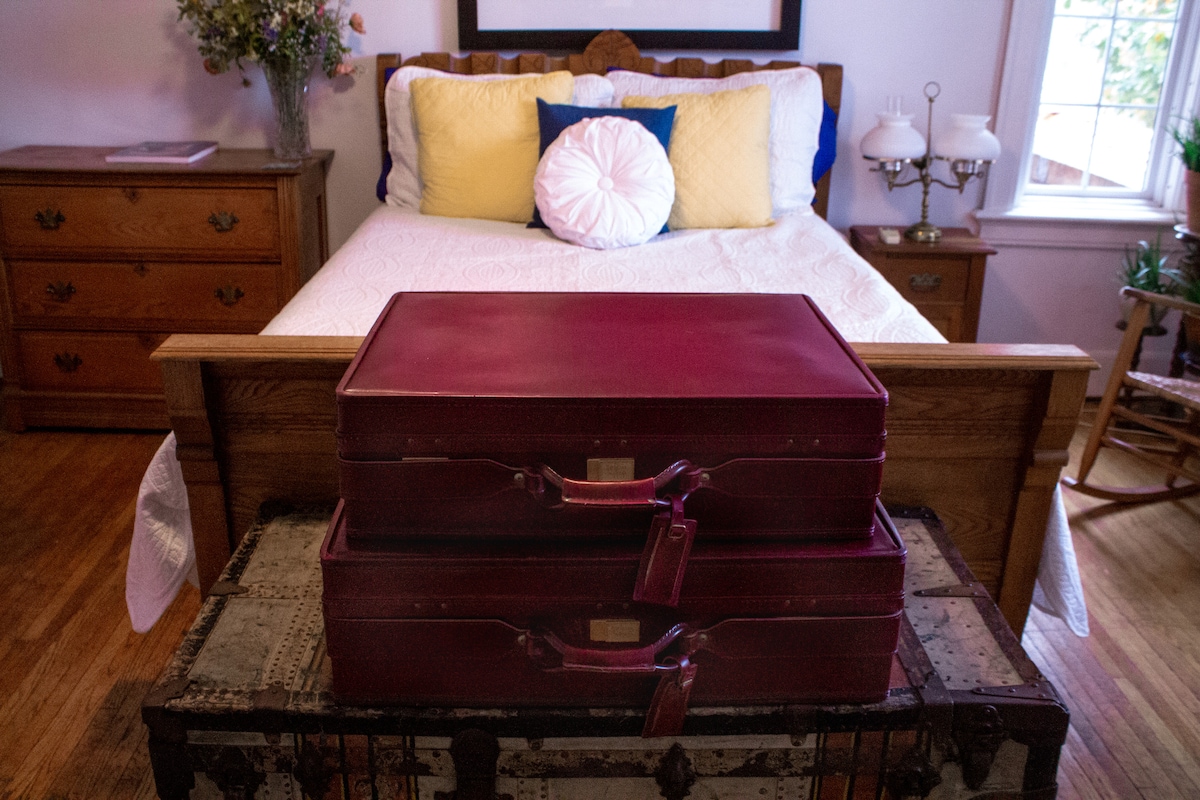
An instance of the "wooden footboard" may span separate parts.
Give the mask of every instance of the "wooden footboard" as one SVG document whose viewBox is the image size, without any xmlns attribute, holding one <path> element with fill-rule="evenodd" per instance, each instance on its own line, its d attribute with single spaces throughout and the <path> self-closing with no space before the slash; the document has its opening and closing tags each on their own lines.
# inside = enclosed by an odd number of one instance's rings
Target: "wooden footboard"
<svg viewBox="0 0 1200 800">
<path fill-rule="evenodd" d="M 1095 361 L 1073 346 L 940 344 L 859 344 L 854 347 L 889 391 L 888 438 L 883 494 L 886 503 L 928 506 L 937 512 L 973 571 L 991 592 L 1014 631 L 1020 635 L 1029 606 L 1053 494 Z M 168 408 L 188 489 L 202 589 L 207 591 L 264 502 L 333 503 L 337 496 L 334 389 L 362 339 L 358 337 L 286 337 L 242 335 L 173 335 L 155 353 L 163 368 Z"/>
</svg>

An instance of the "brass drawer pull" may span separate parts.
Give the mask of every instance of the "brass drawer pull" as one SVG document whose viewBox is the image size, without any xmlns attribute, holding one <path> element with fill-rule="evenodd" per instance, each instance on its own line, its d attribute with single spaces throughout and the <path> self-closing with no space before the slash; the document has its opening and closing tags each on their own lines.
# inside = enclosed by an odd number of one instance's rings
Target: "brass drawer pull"
<svg viewBox="0 0 1200 800">
<path fill-rule="evenodd" d="M 49 230 L 55 230 L 59 228 L 62 223 L 67 220 L 60 210 L 48 208 L 43 211 L 39 211 L 34 214 L 34 218 L 40 225 L 42 229 Z"/>
<path fill-rule="evenodd" d="M 215 212 L 208 217 L 208 221 L 218 233 L 230 232 L 239 221 L 238 217 L 230 212 Z"/>
<path fill-rule="evenodd" d="M 942 275 L 934 273 L 922 273 L 911 275 L 909 279 L 909 286 L 912 291 L 917 292 L 935 292 L 940 288 L 942 281 Z"/>
<path fill-rule="evenodd" d="M 70 283 L 55 282 L 47 285 L 46 292 L 51 295 L 54 300 L 61 303 L 68 302 L 72 295 L 76 293 L 76 288 Z"/>
<path fill-rule="evenodd" d="M 214 293 L 217 298 L 226 306 L 234 306 L 244 295 L 243 291 L 238 287 L 229 285 L 224 287 L 216 289 Z"/>
<path fill-rule="evenodd" d="M 72 373 L 77 371 L 82 364 L 82 360 L 77 354 L 65 353 L 54 354 L 53 361 L 59 370 L 65 373 Z"/>
</svg>

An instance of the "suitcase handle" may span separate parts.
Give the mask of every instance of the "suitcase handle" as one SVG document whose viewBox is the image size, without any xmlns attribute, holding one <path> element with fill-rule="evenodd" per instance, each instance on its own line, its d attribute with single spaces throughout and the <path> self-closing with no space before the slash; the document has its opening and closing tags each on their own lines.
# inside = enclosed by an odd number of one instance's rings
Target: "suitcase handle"
<svg viewBox="0 0 1200 800">
<path fill-rule="evenodd" d="M 565 670 L 613 674 L 660 674 L 658 682 L 647 712 L 642 733 L 643 737 L 677 736 L 682 734 L 690 694 L 697 672 L 697 665 L 691 662 L 687 654 L 671 655 L 659 660 L 659 655 L 690 630 L 686 624 L 681 623 L 674 626 L 656 641 L 644 646 L 624 649 L 606 650 L 568 645 L 550 631 L 530 632 L 525 636 L 528 656 L 535 661 L 545 661 L 546 645 L 561 656 L 561 668 Z"/>
<path fill-rule="evenodd" d="M 565 478 L 546 465 L 540 465 L 536 470 L 546 481 L 560 490 L 562 506 L 637 507 L 655 507 L 669 503 L 667 499 L 659 497 L 659 491 L 682 475 L 682 490 L 675 495 L 683 499 L 700 485 L 702 469 L 693 465 L 688 460 L 679 460 L 652 478 L 621 481 L 590 481 Z"/>
<path fill-rule="evenodd" d="M 678 638 L 688 632 L 688 625 L 681 623 L 672 627 L 657 640 L 644 646 L 619 649 L 604 649 L 581 647 L 568 644 L 552 632 L 546 630 L 529 633 L 526 637 L 527 654 L 536 661 L 543 661 L 547 654 L 545 645 L 561 655 L 561 668 L 565 670 L 605 673 L 649 673 L 677 671 L 688 662 L 686 658 L 666 658 L 660 663 L 657 657 Z"/>
</svg>

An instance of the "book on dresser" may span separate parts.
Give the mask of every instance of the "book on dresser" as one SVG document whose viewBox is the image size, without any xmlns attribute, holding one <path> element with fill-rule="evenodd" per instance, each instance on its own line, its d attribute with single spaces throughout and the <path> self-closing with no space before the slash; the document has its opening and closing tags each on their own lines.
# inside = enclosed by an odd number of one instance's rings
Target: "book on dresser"
<svg viewBox="0 0 1200 800">
<path fill-rule="evenodd" d="M 105 161 L 111 163 L 164 163 L 185 164 L 192 163 L 216 151 L 218 143 L 214 141 L 145 141 L 138 144 L 123 148 L 105 156 Z"/>
</svg>

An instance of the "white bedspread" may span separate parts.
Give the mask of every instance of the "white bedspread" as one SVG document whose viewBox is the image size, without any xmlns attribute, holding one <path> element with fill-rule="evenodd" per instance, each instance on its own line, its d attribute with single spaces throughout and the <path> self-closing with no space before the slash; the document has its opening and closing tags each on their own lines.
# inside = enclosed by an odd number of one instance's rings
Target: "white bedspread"
<svg viewBox="0 0 1200 800">
<path fill-rule="evenodd" d="M 365 335 L 390 297 L 400 291 L 492 291 L 808 293 L 849 342 L 943 342 L 941 334 L 822 219 L 809 211 L 786 215 L 766 229 L 681 231 L 662 235 L 638 247 L 601 251 L 563 243 L 546 230 L 509 223 L 426 216 L 384 205 L 371 214 L 344 245 L 261 332 L 270 335 Z M 140 491 L 126 595 L 134 630 L 148 630 L 174 598 L 186 575 L 195 570 L 185 493 L 175 464 L 173 434 L 156 455 Z M 1086 609 L 1060 500 L 1052 511 L 1036 596 L 1039 606 L 1065 619 L 1078 634 L 1086 635 Z"/>
<path fill-rule="evenodd" d="M 945 339 L 824 221 L 812 212 L 785 215 L 769 228 L 679 231 L 662 235 L 641 246 L 612 250 L 594 250 L 559 241 L 546 229 L 527 229 L 521 224 L 427 216 L 383 205 L 370 215 L 348 241 L 263 330 L 263 334 L 365 335 L 391 295 L 400 291 L 484 291 L 804 293 L 810 295 L 848 341 L 939 342 Z"/>
</svg>

